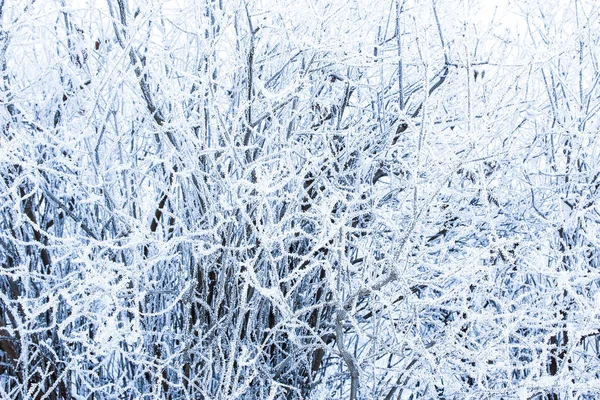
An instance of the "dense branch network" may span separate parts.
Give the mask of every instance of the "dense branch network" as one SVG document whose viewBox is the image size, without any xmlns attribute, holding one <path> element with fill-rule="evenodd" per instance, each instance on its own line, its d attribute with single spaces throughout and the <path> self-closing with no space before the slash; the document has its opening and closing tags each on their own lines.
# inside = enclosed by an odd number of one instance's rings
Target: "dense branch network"
<svg viewBox="0 0 600 400">
<path fill-rule="evenodd" d="M 598 232 L 599 148 L 597 144 L 600 72 L 596 53 L 600 13 L 595 2 L 519 1 L 492 9 L 486 2 L 459 0 L 320 1 L 280 2 L 212 0 L 183 2 L 89 1 L 79 8 L 61 1 L 0 1 L 0 397 L 19 399 L 115 398 L 290 399 L 528 398 L 549 400 L 596 398 L 600 393 Z"/>
</svg>

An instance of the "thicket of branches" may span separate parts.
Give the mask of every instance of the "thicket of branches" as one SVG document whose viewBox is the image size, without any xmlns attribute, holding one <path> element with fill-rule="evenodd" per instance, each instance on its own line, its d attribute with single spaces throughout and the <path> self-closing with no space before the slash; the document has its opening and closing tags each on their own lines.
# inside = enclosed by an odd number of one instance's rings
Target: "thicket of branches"
<svg viewBox="0 0 600 400">
<path fill-rule="evenodd" d="M 194 399 L 485 399 L 593 399 L 600 394 L 599 186 L 600 10 L 594 0 L 518 0 L 494 5 L 482 0 L 317 0 L 285 1 L 239 0 L 137 1 L 0 0 L 0 397 L 19 399 L 185 398 Z"/>
</svg>

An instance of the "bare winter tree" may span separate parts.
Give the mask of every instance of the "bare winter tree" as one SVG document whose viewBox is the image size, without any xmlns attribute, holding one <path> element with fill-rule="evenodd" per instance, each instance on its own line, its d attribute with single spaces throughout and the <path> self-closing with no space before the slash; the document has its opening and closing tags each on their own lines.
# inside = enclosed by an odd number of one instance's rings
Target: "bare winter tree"
<svg viewBox="0 0 600 400">
<path fill-rule="evenodd" d="M 0 1 L 0 397 L 14 399 L 124 398 L 281 399 L 591 399 L 600 396 L 598 232 L 598 53 L 600 11 L 593 0 L 487 2 L 471 0 L 303 1 L 220 0 L 160 1 L 109 0 L 99 1 Z"/>
</svg>

